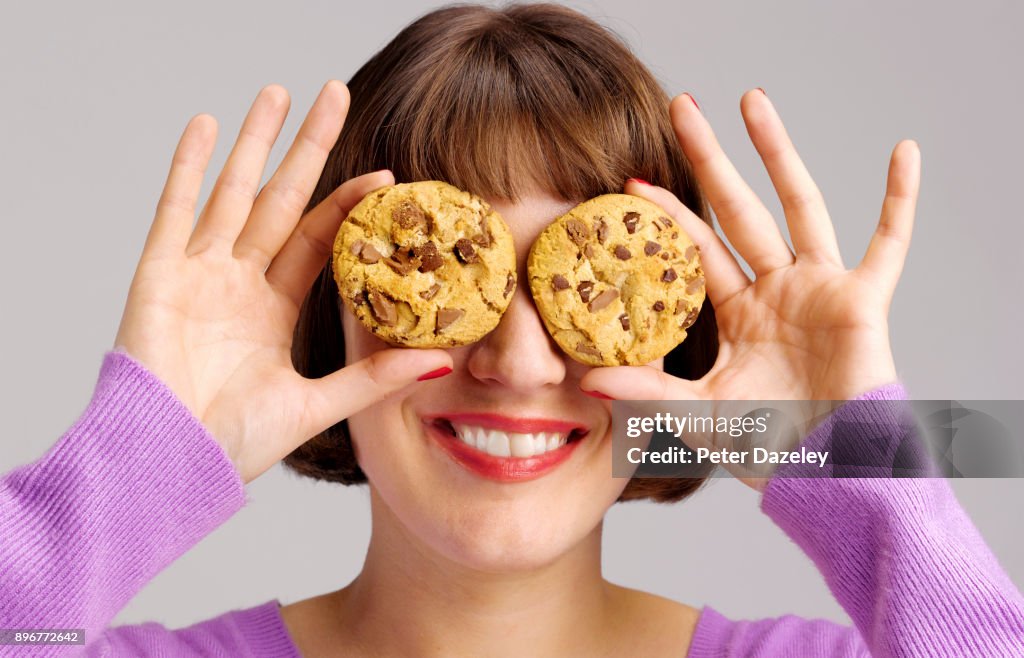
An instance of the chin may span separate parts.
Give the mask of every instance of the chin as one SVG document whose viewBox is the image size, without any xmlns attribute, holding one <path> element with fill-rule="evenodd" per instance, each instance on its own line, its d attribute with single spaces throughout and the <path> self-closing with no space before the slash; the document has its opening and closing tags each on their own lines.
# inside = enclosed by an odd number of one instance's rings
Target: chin
<svg viewBox="0 0 1024 658">
<path fill-rule="evenodd" d="M 356 441 L 360 463 L 374 490 L 374 532 L 389 542 L 417 546 L 465 569 L 494 574 L 534 571 L 543 568 L 576 551 L 599 549 L 601 523 L 608 508 L 616 501 L 627 481 L 610 478 L 610 431 L 603 423 L 595 428 L 584 418 L 473 411 L 389 416 L 403 418 L 402 425 L 364 424 L 362 417 L 349 424 L 357 436 L 385 435 L 406 437 L 405 442 Z"/>
<path fill-rule="evenodd" d="M 454 562 L 466 568 L 487 573 L 513 573 L 539 570 L 554 563 L 562 557 L 577 550 L 588 536 L 599 528 L 603 510 L 595 510 L 584 517 L 564 518 L 565 515 L 550 515 L 548 510 L 534 508 L 510 510 L 506 506 L 488 511 L 473 505 L 460 515 L 456 523 L 444 526 L 436 548 Z"/>
</svg>

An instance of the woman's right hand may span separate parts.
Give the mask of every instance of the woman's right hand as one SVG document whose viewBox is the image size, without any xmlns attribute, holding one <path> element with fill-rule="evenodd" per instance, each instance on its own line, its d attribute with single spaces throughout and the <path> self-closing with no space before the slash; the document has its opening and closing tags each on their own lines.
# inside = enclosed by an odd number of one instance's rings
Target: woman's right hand
<svg viewBox="0 0 1024 658">
<path fill-rule="evenodd" d="M 157 375 L 207 428 L 224 449 L 245 482 L 251 481 L 309 438 L 367 406 L 416 381 L 419 376 L 452 364 L 443 350 L 384 350 L 320 379 L 307 379 L 295 371 L 290 356 L 294 328 L 304 296 L 331 253 L 334 236 L 350 209 L 369 191 L 395 182 L 389 171 L 375 172 L 347 181 L 314 209 L 303 215 L 328 155 L 338 138 L 348 107 L 348 91 L 342 83 L 332 80 L 323 88 L 276 173 L 261 190 L 259 184 L 267 160 L 287 114 L 290 97 L 282 87 L 265 87 L 254 101 L 227 162 L 193 228 L 199 192 L 216 137 L 216 121 L 207 114 L 191 119 L 180 141 L 129 294 L 115 344 Z"/>
</svg>

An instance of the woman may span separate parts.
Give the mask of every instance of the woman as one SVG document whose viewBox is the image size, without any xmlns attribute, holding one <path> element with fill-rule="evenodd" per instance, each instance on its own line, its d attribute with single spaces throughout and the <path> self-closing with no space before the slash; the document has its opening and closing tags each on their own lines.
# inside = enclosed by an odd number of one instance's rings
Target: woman
<svg viewBox="0 0 1024 658">
<path fill-rule="evenodd" d="M 182 137 L 131 290 L 113 352 L 107 354 L 94 398 L 82 418 L 41 461 L 7 475 L 0 490 L 2 627 L 61 623 L 85 627 L 86 650 L 99 655 L 412 656 L 1009 655 L 1024 652 L 1024 602 L 941 481 L 809 480 L 780 477 L 748 483 L 763 490 L 762 507 L 815 561 L 855 627 L 792 618 L 746 623 L 608 583 L 601 576 L 601 522 L 617 499 L 680 500 L 701 481 L 609 479 L 611 414 L 608 399 L 899 399 L 902 395 L 888 343 L 886 314 L 909 241 L 919 175 L 917 145 L 905 141 L 894 149 L 880 222 L 864 259 L 850 271 L 843 266 L 824 204 L 763 91 L 747 92 L 741 105 L 750 135 L 782 200 L 794 247 L 789 247 L 768 213 L 730 165 L 691 95 L 671 102 L 626 48 L 589 20 L 564 8 L 541 5 L 495 10 L 467 6 L 434 12 L 408 27 L 356 74 L 348 92 L 337 81 L 326 84 L 279 169 L 261 191 L 259 179 L 288 107 L 287 94 L 274 86 L 261 92 L 193 230 L 198 191 L 214 144 L 215 124 L 207 115 L 193 118 Z M 545 225 L 582 199 L 621 189 L 659 203 L 701 246 L 710 303 L 686 341 L 662 362 L 635 368 L 585 368 L 556 349 L 522 285 L 497 329 L 474 345 L 448 350 L 387 350 L 341 307 L 326 261 L 339 224 L 364 194 L 396 180 L 442 179 L 484 196 L 511 226 L 523 279 L 527 249 Z M 349 483 L 369 481 L 373 531 L 363 570 L 347 588 L 280 608 L 276 600 L 174 632 L 154 624 L 104 629 L 117 611 L 156 573 L 243 506 L 243 486 L 281 459 L 304 474 Z M 533 479 L 492 479 L 458 465 L 443 448 L 453 438 L 428 421 L 440 417 L 498 431 L 577 431 L 570 458 Z M 705 195 L 730 242 L 755 273 L 751 281 L 709 225 Z"/>
</svg>

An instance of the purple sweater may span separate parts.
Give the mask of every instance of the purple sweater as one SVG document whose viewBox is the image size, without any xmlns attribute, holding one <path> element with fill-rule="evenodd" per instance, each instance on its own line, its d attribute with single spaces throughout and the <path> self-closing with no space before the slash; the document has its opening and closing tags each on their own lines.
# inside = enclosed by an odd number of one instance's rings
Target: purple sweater
<svg viewBox="0 0 1024 658">
<path fill-rule="evenodd" d="M 300 656 L 281 619 L 277 600 L 222 616 L 176 631 L 154 623 L 108 628 L 110 621 L 150 579 L 245 505 L 244 487 L 228 458 L 203 426 L 159 379 L 124 353 L 108 352 L 93 397 L 80 419 L 42 459 L 0 478 L 0 628 L 84 627 L 85 654 L 99 656 Z M 688 655 L 694 658 L 733 656 L 1024 656 L 1024 601 L 942 479 L 807 479 L 774 477 L 763 495 L 762 508 L 818 566 L 834 596 L 853 619 L 854 627 L 790 616 L 756 621 L 731 621 L 706 606 L 701 613 Z M 1 655 L 72 655 L 84 652 L 81 647 L 2 647 Z M 864 399 L 903 399 L 905 393 L 898 384 L 871 391 Z M 805 440 L 817 441 L 845 407 Z"/>
</svg>

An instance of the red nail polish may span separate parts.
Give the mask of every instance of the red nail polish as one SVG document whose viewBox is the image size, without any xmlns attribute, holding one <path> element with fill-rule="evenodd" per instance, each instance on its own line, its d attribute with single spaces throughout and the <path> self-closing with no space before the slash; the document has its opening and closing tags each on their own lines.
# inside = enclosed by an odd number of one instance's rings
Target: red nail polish
<svg viewBox="0 0 1024 658">
<path fill-rule="evenodd" d="M 698 103 L 693 95 L 688 92 L 685 95 L 691 100 L 696 108 L 700 111 L 701 111 L 701 109 Z"/>
<path fill-rule="evenodd" d="M 650 183 L 645 180 L 638 178 L 631 178 L 626 182 L 633 182 L 648 186 L 651 186 L 651 183 Z"/>
<path fill-rule="evenodd" d="M 591 391 L 583 390 L 582 392 L 587 395 L 598 399 L 609 400 L 613 400 L 616 399 L 603 393 L 599 391 Z"/>
<path fill-rule="evenodd" d="M 448 367 L 442 367 L 424 374 L 417 378 L 417 381 L 424 381 L 439 378 L 447 375 L 452 372 L 452 368 Z"/>
</svg>

